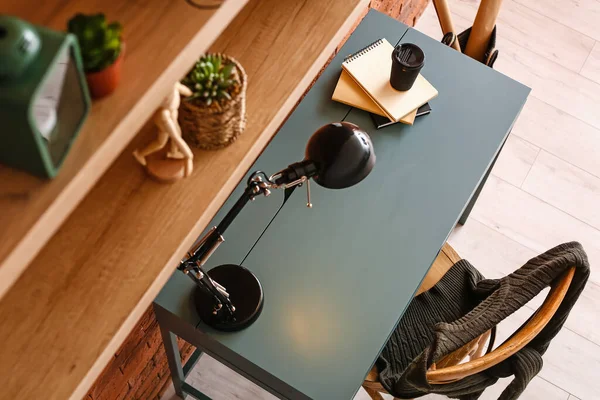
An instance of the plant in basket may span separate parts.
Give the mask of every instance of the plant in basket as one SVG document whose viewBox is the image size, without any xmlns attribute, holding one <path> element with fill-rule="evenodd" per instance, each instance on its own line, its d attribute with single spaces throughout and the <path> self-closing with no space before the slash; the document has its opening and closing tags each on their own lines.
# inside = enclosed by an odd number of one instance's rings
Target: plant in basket
<svg viewBox="0 0 600 400">
<path fill-rule="evenodd" d="M 82 57 L 86 78 L 92 97 L 99 98 L 107 95 L 113 92 L 118 84 L 120 79 L 122 62 L 124 54 L 124 45 L 122 39 L 122 25 L 117 22 L 107 23 L 106 19 L 104 14 L 86 15 L 79 13 L 68 21 L 68 31 L 77 37 Z"/>
<path fill-rule="evenodd" d="M 201 57 L 181 82 L 194 93 L 183 101 L 180 106 L 179 121 L 182 128 L 184 138 L 193 145 L 206 149 L 215 149 L 223 147 L 233 142 L 245 128 L 245 107 L 246 75 L 241 65 L 233 58 L 220 54 L 208 54 Z"/>
</svg>

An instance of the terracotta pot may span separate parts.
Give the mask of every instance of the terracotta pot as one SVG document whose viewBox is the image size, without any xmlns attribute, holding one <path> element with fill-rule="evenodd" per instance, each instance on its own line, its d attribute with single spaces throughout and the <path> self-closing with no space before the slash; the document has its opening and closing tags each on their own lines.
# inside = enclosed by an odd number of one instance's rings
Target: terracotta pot
<svg viewBox="0 0 600 400">
<path fill-rule="evenodd" d="M 125 47 L 123 46 L 120 54 L 116 61 L 111 65 L 103 70 L 98 72 L 86 73 L 86 79 L 91 96 L 95 99 L 99 99 L 112 93 L 117 87 L 121 77 L 121 73 L 125 50 Z"/>
</svg>

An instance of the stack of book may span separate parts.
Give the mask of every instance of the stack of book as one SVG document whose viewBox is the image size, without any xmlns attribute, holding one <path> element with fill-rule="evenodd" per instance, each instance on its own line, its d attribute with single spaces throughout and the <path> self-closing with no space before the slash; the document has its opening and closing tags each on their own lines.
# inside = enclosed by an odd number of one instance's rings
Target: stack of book
<svg viewBox="0 0 600 400">
<path fill-rule="evenodd" d="M 412 125 L 417 115 L 427 113 L 431 110 L 427 102 L 438 95 L 438 91 L 420 74 L 410 90 L 403 92 L 393 89 L 389 82 L 394 47 L 385 39 L 380 39 L 346 58 L 342 65 L 342 72 L 332 97 L 333 100 L 367 111 L 379 117 L 374 119 L 379 127 L 397 122 Z"/>
</svg>

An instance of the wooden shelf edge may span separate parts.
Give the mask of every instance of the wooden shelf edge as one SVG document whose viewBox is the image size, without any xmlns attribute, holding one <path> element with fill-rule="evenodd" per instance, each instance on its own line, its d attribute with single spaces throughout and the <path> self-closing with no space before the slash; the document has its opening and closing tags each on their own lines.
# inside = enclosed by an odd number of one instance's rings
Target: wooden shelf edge
<svg viewBox="0 0 600 400">
<path fill-rule="evenodd" d="M 121 153 L 0 301 L 0 334 L 3 362 L 0 368 L 0 382 L 7 396 L 13 398 L 81 398 L 176 268 L 178 261 L 212 218 L 287 116 L 342 37 L 366 7 L 368 0 L 251 0 L 211 47 L 211 51 L 222 51 L 238 59 L 244 66 L 250 79 L 246 99 L 247 121 L 246 130 L 233 145 L 219 151 L 194 150 L 194 172 L 190 177 L 170 185 L 159 184 L 148 178 L 131 154 L 134 149 L 149 142 L 156 134 L 156 127 L 149 121 Z M 195 24 L 187 27 L 195 34 Z"/>
<path fill-rule="evenodd" d="M 202 232 L 253 163 L 292 110 L 337 46 L 344 38 L 369 4 L 369 0 L 360 0 L 349 15 L 345 22 L 331 39 L 320 55 L 315 61 L 275 116 L 265 128 L 230 178 L 210 204 L 203 216 L 194 226 L 177 249 L 175 249 L 167 264 L 163 266 L 162 270 L 115 334 L 70 398 L 72 400 L 79 400 L 87 391 L 133 328 L 144 312 L 153 301 L 174 271 L 174 266 L 179 263 L 180 256 L 186 252 Z"/>
<path fill-rule="evenodd" d="M 109 136 L 89 159 L 84 166 L 63 189 L 41 216 L 0 264 L 0 300 L 4 296 L 43 247 L 57 231 L 63 223 L 134 137 L 154 111 L 154 107 L 148 107 L 148 99 L 162 99 L 173 83 L 175 77 L 182 77 L 194 63 L 198 55 L 207 50 L 249 0 L 227 0 L 198 31 L 181 53 L 176 57 L 147 91 L 143 97 L 110 134 Z M 151 101 L 158 104 L 161 100 Z"/>
</svg>

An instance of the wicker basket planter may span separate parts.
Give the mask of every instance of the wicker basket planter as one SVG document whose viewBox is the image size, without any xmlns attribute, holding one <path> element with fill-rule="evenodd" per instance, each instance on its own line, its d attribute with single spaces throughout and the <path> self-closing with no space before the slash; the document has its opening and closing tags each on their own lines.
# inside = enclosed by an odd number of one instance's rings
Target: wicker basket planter
<svg viewBox="0 0 600 400">
<path fill-rule="evenodd" d="M 245 102 L 247 83 L 247 76 L 242 66 L 233 58 L 224 55 L 224 59 L 235 64 L 241 89 L 236 94 L 232 95 L 232 99 L 216 107 L 207 107 L 182 99 L 179 110 L 178 120 L 182 130 L 184 140 L 190 144 L 203 149 L 212 150 L 221 148 L 233 143 L 244 130 L 246 123 L 246 106 Z"/>
</svg>

